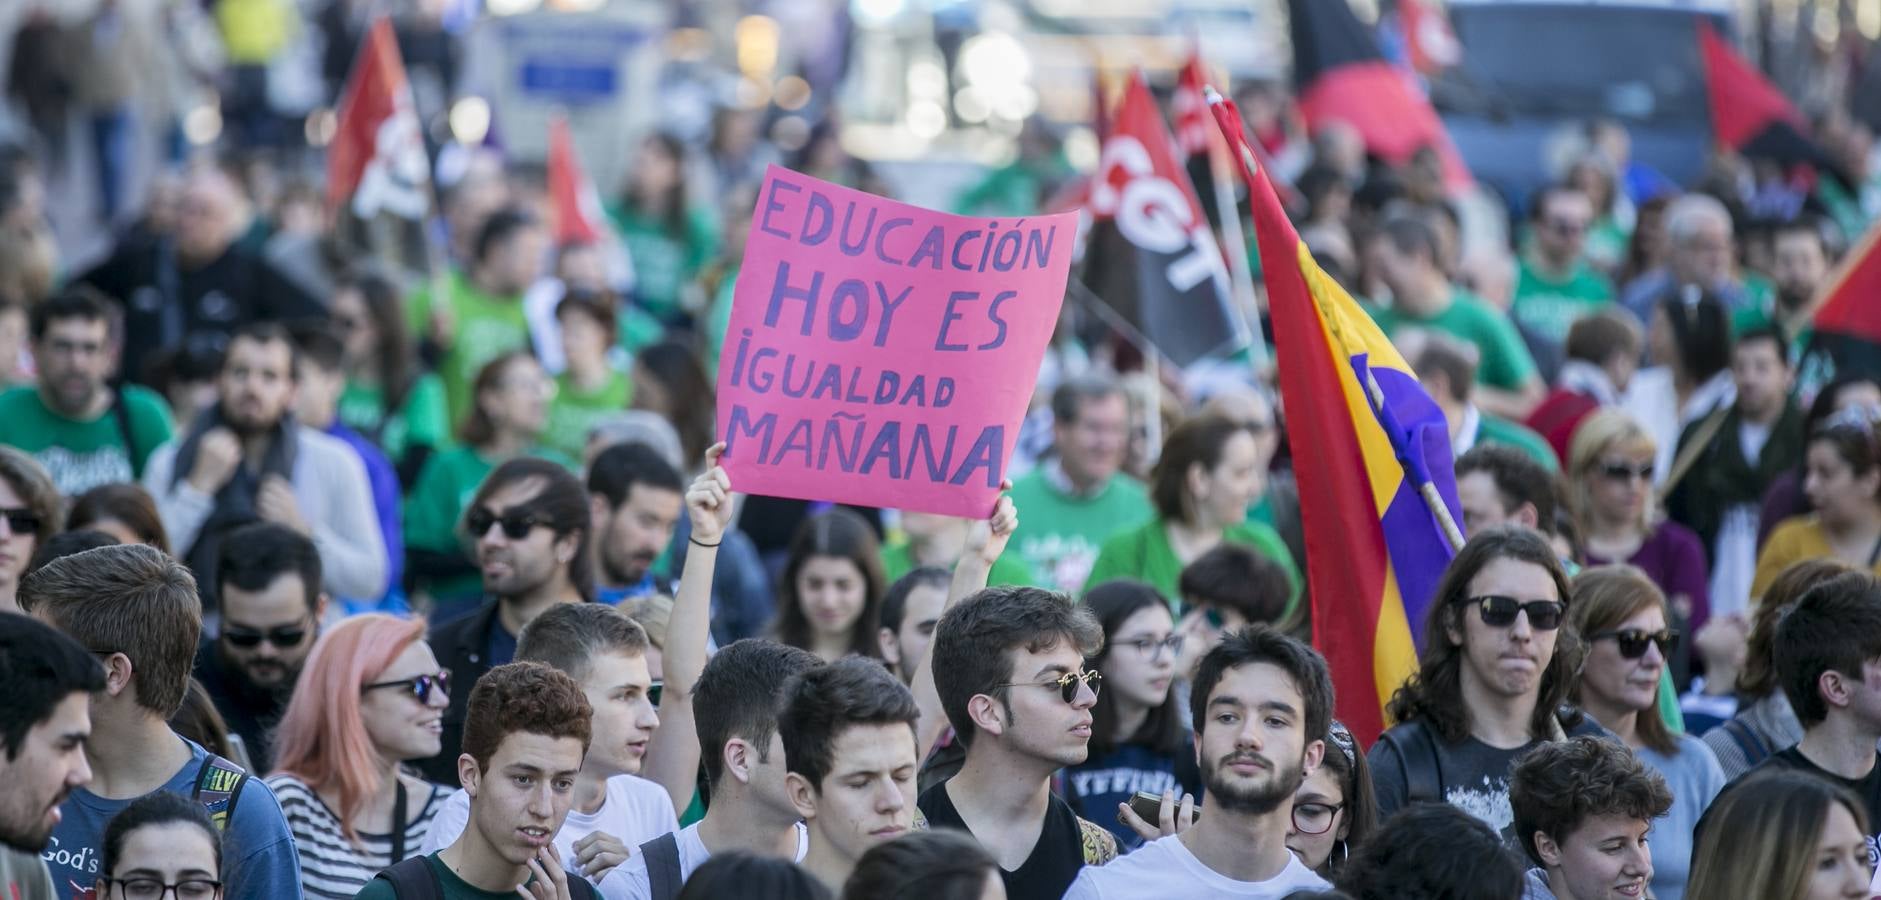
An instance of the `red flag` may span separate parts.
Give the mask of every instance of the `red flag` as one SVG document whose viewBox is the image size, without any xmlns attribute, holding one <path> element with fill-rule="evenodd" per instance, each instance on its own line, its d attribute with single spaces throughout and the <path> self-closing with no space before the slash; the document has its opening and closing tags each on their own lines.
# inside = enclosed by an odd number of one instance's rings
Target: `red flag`
<svg viewBox="0 0 1881 900">
<path fill-rule="evenodd" d="M 592 244 L 600 241 L 602 214 L 598 193 L 582 168 L 576 153 L 571 132 L 565 117 L 558 114 L 551 118 L 547 164 L 547 182 L 553 217 L 553 235 L 557 245 Z"/>
<path fill-rule="evenodd" d="M 1178 149 L 1186 156 L 1194 156 L 1208 150 L 1211 127 L 1204 92 L 1207 77 L 1198 51 L 1192 54 L 1181 72 L 1172 98 L 1175 138 Z"/>
<path fill-rule="evenodd" d="M 1807 121 L 1785 96 L 1727 42 L 1701 16 L 1698 29 L 1699 43 L 1705 73 L 1708 103 L 1717 141 L 1748 158 L 1773 160 L 1786 167 L 1805 165 L 1841 176 L 1832 160 L 1810 136 Z"/>
<path fill-rule="evenodd" d="M 1430 75 L 1456 65 L 1461 62 L 1462 47 L 1442 9 L 1429 6 L 1422 0 L 1398 0 L 1398 12 L 1411 65 L 1418 73 Z"/>
<path fill-rule="evenodd" d="M 336 132 L 327 150 L 327 204 L 330 212 L 350 200 L 353 212 L 363 218 L 371 218 L 383 210 L 408 219 L 422 219 L 429 207 L 428 175 L 429 163 L 411 93 L 390 21 L 382 16 L 375 19 L 364 40 L 338 110 Z"/>
</svg>

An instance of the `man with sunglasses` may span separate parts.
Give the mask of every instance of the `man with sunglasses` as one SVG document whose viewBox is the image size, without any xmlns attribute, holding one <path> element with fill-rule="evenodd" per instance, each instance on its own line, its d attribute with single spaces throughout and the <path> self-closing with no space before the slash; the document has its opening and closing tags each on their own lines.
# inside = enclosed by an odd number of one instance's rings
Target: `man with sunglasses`
<svg viewBox="0 0 1881 900">
<path fill-rule="evenodd" d="M 1538 532 L 1518 526 L 1477 531 L 1447 568 L 1431 599 L 1417 673 L 1398 689 L 1387 706 L 1388 717 L 1400 723 L 1385 732 L 1368 753 L 1380 821 L 1411 803 L 1433 801 L 1454 804 L 1501 832 L 1512 852 L 1519 851 L 1507 790 L 1514 760 L 1541 742 L 1582 734 L 1607 734 L 1598 724 L 1563 705 L 1575 676 L 1576 653 L 1556 653 L 1569 595 L 1567 580 L 1552 546 Z"/>
<path fill-rule="evenodd" d="M 1164 836 L 1105 866 L 1086 868 L 1064 896 L 1069 900 L 1161 900 L 1173 897 L 1283 897 L 1295 891 L 1324 889 L 1330 886 L 1289 851 L 1285 842 L 1293 820 L 1294 796 L 1308 774 L 1317 769 L 1327 748 L 1319 736 L 1328 733 L 1334 694 L 1326 661 L 1314 649 L 1263 624 L 1233 632 L 1204 656 L 1198 668 L 1190 701 L 1196 752 L 1208 800 L 1208 812 L 1178 834 Z"/>
<path fill-rule="evenodd" d="M 1614 292 L 1611 282 L 1588 262 L 1585 251 L 1587 235 L 1595 217 L 1591 200 L 1580 189 L 1564 183 L 1542 187 L 1531 205 L 1531 242 L 1521 257 L 1510 312 L 1517 323 L 1533 331 L 1557 347 L 1566 340 L 1571 325 L 1581 317 L 1613 304 Z"/>
<path fill-rule="evenodd" d="M 203 641 L 196 655 L 195 673 L 233 734 L 238 736 L 255 771 L 273 771 L 272 733 L 288 702 L 319 631 L 329 598 L 322 590 L 322 564 L 314 542 L 290 528 L 272 523 L 256 523 L 233 530 L 221 548 L 217 571 L 222 607 L 217 637 Z"/>
<path fill-rule="evenodd" d="M 1105 828 L 1080 820 L 1065 802 L 1051 792 L 1051 779 L 1059 769 L 1086 761 L 1100 676 L 1084 669 L 1084 659 L 1101 645 L 1102 629 L 1088 609 L 1061 594 L 1030 587 L 1003 586 L 983 589 L 951 606 L 941 617 L 930 652 L 933 683 L 946 717 L 967 753 L 959 773 L 922 793 L 919 804 L 931 826 L 956 828 L 971 833 L 997 860 L 1009 897 L 1060 897 L 1083 866 L 1115 856 L 1115 840 Z"/>
</svg>

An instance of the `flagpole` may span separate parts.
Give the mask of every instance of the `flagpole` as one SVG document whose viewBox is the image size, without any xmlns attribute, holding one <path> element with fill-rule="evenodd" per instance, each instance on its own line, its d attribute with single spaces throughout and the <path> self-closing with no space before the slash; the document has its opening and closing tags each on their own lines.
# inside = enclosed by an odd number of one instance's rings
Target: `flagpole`
<svg viewBox="0 0 1881 900">
<path fill-rule="evenodd" d="M 1227 179 L 1226 166 L 1213 166 L 1215 155 L 1211 152 L 1211 165 L 1218 170 L 1212 179 L 1214 199 L 1222 225 L 1223 239 L 1228 245 L 1228 259 L 1231 276 L 1241 312 L 1249 332 L 1251 361 L 1258 370 L 1267 364 L 1267 350 L 1260 323 L 1258 303 L 1247 256 L 1248 248 L 1239 217 L 1239 211 Z"/>
</svg>

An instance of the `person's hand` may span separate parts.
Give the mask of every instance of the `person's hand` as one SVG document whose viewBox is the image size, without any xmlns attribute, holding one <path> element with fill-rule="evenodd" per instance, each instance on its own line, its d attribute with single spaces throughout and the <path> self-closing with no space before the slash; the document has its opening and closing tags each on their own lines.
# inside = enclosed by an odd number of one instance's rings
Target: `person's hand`
<svg viewBox="0 0 1881 900">
<path fill-rule="evenodd" d="M 1743 614 L 1734 613 L 1710 618 L 1694 637 L 1694 648 L 1709 670 L 1724 668 L 1735 670 L 1741 668 L 1745 661 L 1750 624 Z"/>
<path fill-rule="evenodd" d="M 598 882 L 617 866 L 631 857 L 631 851 L 617 838 L 604 832 L 596 831 L 576 842 L 573 846 L 576 855 L 577 871 L 590 882 Z"/>
<path fill-rule="evenodd" d="M 691 523 L 691 539 L 702 544 L 715 544 L 721 541 L 730 524 L 734 509 L 730 478 L 718 461 L 726 446 L 723 441 L 708 448 L 705 455 L 706 471 L 693 481 L 687 492 L 685 499 Z"/>
<path fill-rule="evenodd" d="M 1146 841 L 1152 841 L 1160 838 L 1182 833 L 1192 826 L 1195 819 L 1195 805 L 1193 796 L 1186 793 L 1182 794 L 1179 804 L 1173 791 L 1164 791 L 1159 809 L 1157 824 L 1147 822 L 1133 810 L 1128 802 L 1119 803 L 1118 821 L 1129 827 Z"/>
<path fill-rule="evenodd" d="M 557 859 L 555 846 L 551 843 L 538 850 L 526 863 L 532 878 L 528 883 L 517 888 L 517 894 L 526 900 L 572 900 L 572 896 L 564 870 Z"/>
<path fill-rule="evenodd" d="M 282 525 L 307 535 L 310 529 L 303 517 L 291 485 L 279 475 L 269 475 L 263 481 L 256 500 L 257 512 L 263 520 Z"/>
<path fill-rule="evenodd" d="M 1000 484 L 1001 493 L 991 515 L 982 520 L 975 521 L 969 530 L 962 555 L 963 559 L 975 561 L 990 568 L 1005 550 L 1008 542 L 1018 524 L 1016 508 L 1006 492 L 1011 490 L 1012 484 L 1009 479 Z"/>
<path fill-rule="evenodd" d="M 195 458 L 186 480 L 191 486 L 203 493 L 213 495 L 229 482 L 242 462 L 242 448 L 239 440 L 232 431 L 225 427 L 216 427 L 206 432 L 198 443 Z"/>
</svg>

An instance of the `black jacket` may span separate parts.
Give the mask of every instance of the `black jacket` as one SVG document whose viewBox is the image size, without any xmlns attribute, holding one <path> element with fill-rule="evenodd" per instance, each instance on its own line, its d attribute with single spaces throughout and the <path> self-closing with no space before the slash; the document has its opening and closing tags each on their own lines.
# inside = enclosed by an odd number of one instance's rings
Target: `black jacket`
<svg viewBox="0 0 1881 900">
<path fill-rule="evenodd" d="M 457 760 L 461 752 L 468 697 L 475 682 L 496 665 L 510 661 L 493 662 L 486 658 L 490 629 L 500 627 L 497 618 L 500 601 L 493 598 L 486 601 L 471 613 L 433 626 L 429 631 L 428 640 L 443 669 L 451 672 L 451 687 L 449 705 L 442 719 L 441 751 L 437 757 L 417 762 L 416 766 L 427 780 L 448 786 L 459 784 Z"/>
</svg>

